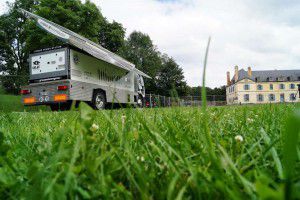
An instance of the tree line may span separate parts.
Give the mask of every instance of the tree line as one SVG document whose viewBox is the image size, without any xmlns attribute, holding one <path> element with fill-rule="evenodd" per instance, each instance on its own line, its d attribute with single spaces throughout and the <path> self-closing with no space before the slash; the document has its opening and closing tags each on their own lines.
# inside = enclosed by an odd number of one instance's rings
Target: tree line
<svg viewBox="0 0 300 200">
<path fill-rule="evenodd" d="M 137 68 L 151 76 L 152 78 L 145 81 L 147 93 L 153 93 L 168 96 L 175 94 L 179 96 L 192 95 L 196 95 L 197 88 L 192 88 L 187 85 L 182 69 L 173 58 L 160 52 L 154 44 L 149 35 L 141 32 L 134 31 L 126 38 L 126 30 L 123 25 L 115 21 L 109 22 L 102 14 L 96 5 L 88 0 L 83 3 L 79 0 L 16 0 L 14 3 L 8 4 L 9 8 L 8 12 L 0 16 L 0 64 L 1 84 L 8 93 L 18 93 L 21 85 L 26 85 L 28 81 L 29 68 L 27 60 L 30 53 L 34 50 L 63 45 L 63 42 L 37 27 L 34 22 L 25 18 L 18 10 L 20 8 L 27 10 L 69 29 L 95 42 L 135 64 Z"/>
</svg>

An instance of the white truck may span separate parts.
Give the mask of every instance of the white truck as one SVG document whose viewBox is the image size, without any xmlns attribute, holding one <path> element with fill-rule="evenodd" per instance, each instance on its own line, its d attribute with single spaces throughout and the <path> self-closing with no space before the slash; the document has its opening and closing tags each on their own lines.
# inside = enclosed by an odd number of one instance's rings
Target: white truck
<svg viewBox="0 0 300 200">
<path fill-rule="evenodd" d="M 21 88 L 22 100 L 26 106 L 41 105 L 49 105 L 52 110 L 65 109 L 69 109 L 73 101 L 79 102 L 82 101 L 87 102 L 92 105 L 96 110 L 104 109 L 108 103 L 131 104 L 143 107 L 145 95 L 145 89 L 143 77 L 150 78 L 148 75 L 140 71 L 131 63 L 91 41 L 67 29 L 25 10 L 21 10 L 26 16 L 35 20 L 38 25 L 49 33 L 54 35 L 66 43 L 65 46 L 49 48 L 35 51 L 29 58 L 30 75 L 29 82 L 30 84 Z"/>
</svg>

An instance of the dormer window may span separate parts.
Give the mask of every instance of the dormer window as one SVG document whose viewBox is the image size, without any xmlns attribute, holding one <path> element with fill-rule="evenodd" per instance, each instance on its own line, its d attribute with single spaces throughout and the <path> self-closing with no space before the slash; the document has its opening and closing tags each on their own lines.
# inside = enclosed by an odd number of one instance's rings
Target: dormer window
<svg viewBox="0 0 300 200">
<path fill-rule="evenodd" d="M 250 85 L 249 84 L 245 84 L 244 86 L 244 90 L 249 90 L 250 89 Z"/>
</svg>

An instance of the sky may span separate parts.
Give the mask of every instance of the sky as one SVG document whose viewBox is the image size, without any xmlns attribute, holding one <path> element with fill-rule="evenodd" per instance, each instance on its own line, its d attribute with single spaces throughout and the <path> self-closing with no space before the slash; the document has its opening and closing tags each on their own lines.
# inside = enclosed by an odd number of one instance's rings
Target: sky
<svg viewBox="0 0 300 200">
<path fill-rule="evenodd" d="M 245 69 L 250 66 L 252 70 L 293 69 L 300 69 L 300 1 L 294 0 L 225 0 L 114 0 L 91 0 L 100 8 L 104 16 L 110 21 L 114 20 L 123 24 L 127 31 L 127 36 L 134 30 L 140 31 L 148 34 L 160 52 L 165 53 L 174 58 L 183 69 L 187 83 L 192 86 L 197 86 L 201 84 L 204 56 L 207 41 L 210 35 L 212 39 L 209 55 L 206 80 L 209 87 L 217 87 L 226 84 L 226 72 L 230 71 L 232 77 L 235 65 Z M 5 12 L 4 0 L 0 0 L 0 13 Z"/>
</svg>

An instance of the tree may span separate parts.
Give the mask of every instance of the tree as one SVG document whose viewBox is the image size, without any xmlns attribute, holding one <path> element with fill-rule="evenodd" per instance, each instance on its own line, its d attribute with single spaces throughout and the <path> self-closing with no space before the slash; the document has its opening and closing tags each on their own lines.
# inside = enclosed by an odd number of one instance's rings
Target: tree
<svg viewBox="0 0 300 200">
<path fill-rule="evenodd" d="M 169 58 L 166 54 L 162 58 L 163 62 L 162 67 L 159 72 L 159 74 L 157 78 L 157 86 L 159 94 L 167 96 L 172 96 L 171 91 L 176 90 L 178 96 L 183 96 L 187 94 L 187 85 L 185 79 L 184 81 L 184 76 L 183 71 L 175 61 L 173 58 Z"/>
<path fill-rule="evenodd" d="M 37 3 L 33 0 L 17 0 L 14 4 L 10 4 L 10 13 L 0 16 L 0 73 L 7 75 L 1 79 L 3 85 L 5 89 L 9 92 L 13 93 L 17 93 L 20 86 L 25 83 L 27 79 L 26 76 L 28 73 L 28 65 L 27 63 L 28 51 L 26 51 L 26 35 L 25 28 L 26 20 L 24 16 L 16 10 L 21 7 L 27 10 L 31 11 L 33 6 Z"/>
<path fill-rule="evenodd" d="M 98 41 L 100 23 L 101 25 L 105 20 L 96 5 L 87 0 L 84 4 L 79 0 L 70 0 L 66 1 L 56 0 L 16 0 L 15 3 L 9 5 L 10 9 L 8 13 L 0 16 L 0 73 L 8 75 L 2 78 L 2 83 L 8 92 L 18 93 L 20 85 L 26 84 L 28 77 L 28 68 L 27 59 L 30 52 L 38 49 L 60 45 L 64 44 L 56 38 L 37 27 L 34 22 L 26 19 L 22 14 L 18 12 L 19 7 L 35 13 L 47 19 L 65 27 L 97 43 Z"/>
<path fill-rule="evenodd" d="M 125 35 L 126 31 L 121 24 L 114 21 L 111 23 L 110 23 L 106 20 L 104 20 L 100 25 L 99 35 L 99 39 L 100 45 L 114 53 L 119 53 L 122 47 L 124 46 L 125 42 Z"/>
<path fill-rule="evenodd" d="M 212 100 L 213 96 L 215 96 L 215 100 L 226 100 L 226 86 L 222 86 L 220 87 L 216 87 L 213 89 L 209 87 L 206 87 L 207 95 L 208 99 L 211 100 Z M 201 86 L 196 86 L 198 87 L 189 87 L 189 95 L 192 96 L 201 96 Z"/>
<path fill-rule="evenodd" d="M 143 33 L 135 31 L 135 32 L 131 33 L 127 40 L 126 40 L 125 44 L 120 53 L 124 58 L 136 65 L 136 68 L 144 72 L 149 75 L 153 79 L 147 79 L 145 82 L 147 93 L 157 93 L 156 80 L 157 76 L 162 65 L 162 61 L 160 55 L 149 36 Z"/>
<path fill-rule="evenodd" d="M 134 31 L 128 38 L 125 42 L 125 44 L 121 51 L 121 55 L 128 60 L 136 65 L 136 69 L 137 68 L 149 75 L 153 79 L 146 79 L 145 83 L 146 87 L 147 93 L 154 93 L 162 95 L 169 96 L 176 91 L 179 96 L 185 95 L 187 92 L 187 85 L 184 79 L 183 69 L 176 63 L 174 59 L 170 58 L 166 55 L 162 55 L 157 49 L 148 35 L 140 32 Z"/>
</svg>

